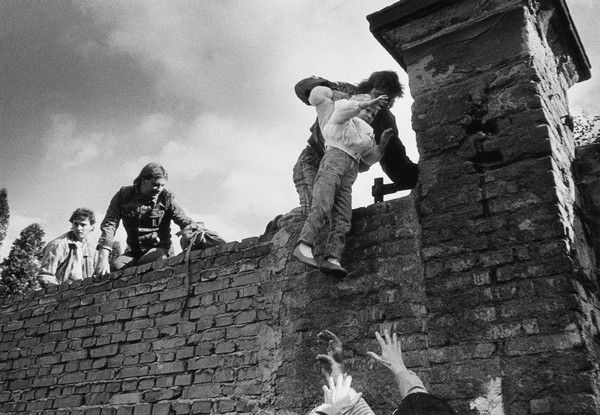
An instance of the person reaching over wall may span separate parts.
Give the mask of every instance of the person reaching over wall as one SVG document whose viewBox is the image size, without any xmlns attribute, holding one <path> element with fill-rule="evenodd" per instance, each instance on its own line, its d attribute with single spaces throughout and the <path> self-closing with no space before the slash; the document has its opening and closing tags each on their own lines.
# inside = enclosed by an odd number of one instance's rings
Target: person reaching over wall
<svg viewBox="0 0 600 415">
<path fill-rule="evenodd" d="M 456 413 L 446 401 L 434 395 L 428 393 L 419 377 L 412 371 L 406 368 L 402 354 L 401 345 L 395 332 L 390 337 L 389 330 L 384 330 L 384 334 L 382 337 L 379 332 L 374 333 L 381 348 L 381 353 L 380 355 L 370 351 L 366 352 L 376 361 L 389 369 L 393 374 L 397 384 L 402 402 L 398 408 L 394 411 L 393 415 L 455 415 Z"/>
<path fill-rule="evenodd" d="M 120 189 L 111 200 L 105 217 L 100 226 L 102 233 L 97 245 L 98 257 L 96 268 L 96 273 L 101 275 L 130 266 L 134 266 L 152 262 L 173 255 L 173 251 L 171 239 L 171 222 L 177 224 L 182 230 L 191 227 L 202 227 L 203 225 L 188 217 L 175 201 L 173 194 L 165 188 L 168 177 L 166 170 L 160 165 L 155 163 L 148 163 L 141 171 L 131 186 L 125 186 Z M 109 264 L 109 254 L 112 248 L 113 238 L 121 220 L 127 234 L 127 247 L 124 253 Z"/>
<path fill-rule="evenodd" d="M 311 411 L 308 415 L 314 415 L 318 414 L 325 415 L 340 415 L 347 414 L 353 411 L 361 399 L 361 394 L 356 392 L 351 386 L 352 378 L 347 375 L 340 375 L 336 378 L 327 376 L 327 385 L 323 385 L 324 397 L 324 403 Z"/>
<path fill-rule="evenodd" d="M 446 401 L 434 395 L 428 393 L 421 379 L 412 371 L 407 369 L 404 362 L 400 343 L 395 333 L 391 335 L 385 329 L 383 337 L 376 331 L 375 336 L 381 348 L 381 355 L 370 351 L 366 352 L 376 361 L 391 370 L 393 374 L 398 387 L 401 403 L 391 415 L 456 415 L 456 413 Z M 323 374 L 337 380 L 343 372 L 343 352 L 342 343 L 336 335 L 326 329 L 318 335 L 320 341 L 328 344 L 328 351 L 326 355 L 320 354 L 316 357 L 321 364 Z M 337 396 L 336 402 L 345 402 L 345 407 L 340 404 L 324 406 L 325 411 L 319 412 L 319 407 L 315 408 L 314 413 L 321 413 L 329 415 L 374 415 L 367 403 L 360 397 L 356 400 L 356 391 L 350 388 L 342 388 L 341 386 L 337 389 L 344 392 L 345 396 Z M 331 381 L 336 385 L 339 381 L 328 380 L 329 385 L 326 389 L 331 389 Z M 353 406 L 348 409 L 348 402 L 353 402 Z"/>
<path fill-rule="evenodd" d="M 387 96 L 383 95 L 372 98 L 368 95 L 356 95 L 344 100 L 330 88 L 323 86 L 317 86 L 311 90 L 309 101 L 316 109 L 320 128 L 323 133 L 325 141 L 325 152 L 319 167 L 312 192 L 311 206 L 293 254 L 298 260 L 312 267 L 319 267 L 314 258 L 312 251 L 319 231 L 330 217 L 330 226 L 321 271 L 327 274 L 343 278 L 347 273 L 340 263 L 341 256 L 345 246 L 345 239 L 351 225 L 352 206 L 351 199 L 352 185 L 357 177 L 360 163 L 368 164 L 379 160 L 383 154 L 383 150 L 394 131 L 390 128 L 382 134 L 380 143 L 376 144 L 373 135 L 373 130 L 370 124 L 377 110 L 387 104 Z"/>
<path fill-rule="evenodd" d="M 356 85 L 344 82 L 332 82 L 316 76 L 303 79 L 296 84 L 295 91 L 299 99 L 306 104 L 310 106 L 309 97 L 312 89 L 319 86 L 324 86 L 332 89 L 335 93 L 347 97 L 356 94 L 369 94 L 373 98 L 384 94 L 388 97 L 387 105 L 379 109 L 370 123 L 373 129 L 375 141 L 379 144 L 382 133 L 391 127 L 394 133 L 385 148 L 380 163 L 383 170 L 394 183 L 405 188 L 412 188 L 416 183 L 418 172 L 417 164 L 413 163 L 407 156 L 405 148 L 398 136 L 398 131 L 394 115 L 389 111 L 396 99 L 403 96 L 403 88 L 396 73 L 392 71 L 379 71 L 373 73 L 366 79 Z M 311 206 L 312 196 L 312 191 L 320 162 L 325 152 L 325 144 L 322 132 L 317 119 L 310 129 L 311 133 L 307 147 L 301 152 L 293 169 L 293 179 L 300 201 L 301 209 L 306 216 Z"/>
</svg>

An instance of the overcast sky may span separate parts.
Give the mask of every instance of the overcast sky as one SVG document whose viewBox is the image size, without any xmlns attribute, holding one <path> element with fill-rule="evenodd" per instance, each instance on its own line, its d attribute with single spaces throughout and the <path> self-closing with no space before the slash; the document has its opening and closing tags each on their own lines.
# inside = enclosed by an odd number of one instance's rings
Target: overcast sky
<svg viewBox="0 0 600 415">
<path fill-rule="evenodd" d="M 366 16 L 395 2 L 388 0 L 322 0 L 288 1 L 275 0 L 117 1 L 57 1 L 1 0 L 0 5 L 0 187 L 7 187 L 11 215 L 8 236 L 0 252 L 0 257 L 7 255 L 13 239 L 29 223 L 38 222 L 45 228 L 47 242 L 69 229 L 68 216 L 77 207 L 86 206 L 95 210 L 100 223 L 110 199 L 121 186 L 129 185 L 146 162 L 155 161 L 164 165 L 169 173 L 169 187 L 188 214 L 231 240 L 260 235 L 271 218 L 298 205 L 292 179 L 292 167 L 305 144 L 315 111 L 297 100 L 292 88 L 299 79 L 314 74 L 334 80 L 357 82 L 376 70 L 395 69 L 406 86 L 406 74 L 369 32 Z M 597 0 L 567 0 L 595 73 L 600 64 L 600 47 L 597 35 L 600 7 Z M 572 112 L 600 113 L 598 76 L 571 89 Z M 392 108 L 410 157 L 416 161 L 418 156 L 410 123 L 410 94 Z M 354 187 L 354 207 L 371 204 L 370 188 L 374 177 L 383 176 L 377 165 L 359 177 Z M 100 233 L 96 229 L 90 238 L 94 245 Z"/>
</svg>

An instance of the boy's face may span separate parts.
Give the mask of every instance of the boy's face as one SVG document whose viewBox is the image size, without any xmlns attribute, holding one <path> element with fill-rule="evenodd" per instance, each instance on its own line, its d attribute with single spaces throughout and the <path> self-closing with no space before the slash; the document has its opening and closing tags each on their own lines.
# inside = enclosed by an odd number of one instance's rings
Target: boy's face
<svg viewBox="0 0 600 415">
<path fill-rule="evenodd" d="M 73 219 L 71 229 L 72 234 L 80 241 L 85 240 L 89 234 L 94 228 L 90 221 L 88 217 L 80 217 Z"/>
<path fill-rule="evenodd" d="M 357 116 L 369 124 L 371 124 L 373 121 L 377 112 L 377 110 L 373 108 L 363 108 Z"/>
</svg>

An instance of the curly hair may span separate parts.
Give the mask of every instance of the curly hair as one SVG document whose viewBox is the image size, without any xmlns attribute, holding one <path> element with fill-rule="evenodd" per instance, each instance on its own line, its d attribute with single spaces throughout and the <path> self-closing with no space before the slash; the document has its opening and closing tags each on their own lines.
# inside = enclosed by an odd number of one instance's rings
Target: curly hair
<svg viewBox="0 0 600 415">
<path fill-rule="evenodd" d="M 139 174 L 133 182 L 134 186 L 138 187 L 142 180 L 163 178 L 168 181 L 168 175 L 165 169 L 160 164 L 156 163 L 150 163 L 143 167 Z"/>
<path fill-rule="evenodd" d="M 90 209 L 84 207 L 80 208 L 77 208 L 72 214 L 69 220 L 72 224 L 74 220 L 81 219 L 89 219 L 90 225 L 94 225 L 96 221 L 95 218 L 95 213 Z"/>
<path fill-rule="evenodd" d="M 368 78 L 360 82 L 357 87 L 357 92 L 362 93 L 368 93 L 373 89 L 378 89 L 386 92 L 389 96 L 402 97 L 404 92 L 403 86 L 400 82 L 397 73 L 390 71 L 378 71 L 372 73 Z"/>
</svg>

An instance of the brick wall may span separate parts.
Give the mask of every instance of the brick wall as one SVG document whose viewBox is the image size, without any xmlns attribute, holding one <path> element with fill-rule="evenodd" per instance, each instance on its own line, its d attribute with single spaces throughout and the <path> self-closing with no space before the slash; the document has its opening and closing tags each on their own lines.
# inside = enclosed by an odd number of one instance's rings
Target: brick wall
<svg viewBox="0 0 600 415">
<path fill-rule="evenodd" d="M 600 412 L 597 309 L 599 291 L 581 271 L 591 251 L 583 238 L 576 208 L 576 187 L 573 174 L 574 148 L 572 133 L 562 121 L 569 114 L 567 90 L 573 83 L 590 78 L 589 66 L 564 1 L 482 0 L 404 0 L 369 17 L 373 33 L 407 71 L 414 100 L 412 118 L 420 155 L 420 181 L 416 197 L 417 214 L 422 228 L 421 254 L 425 281 L 430 383 L 464 413 L 499 414 L 595 414 Z"/>
<path fill-rule="evenodd" d="M 186 265 L 179 256 L 77 284 L 44 290 L 28 297 L 5 300 L 0 309 L 0 413 L 150 414 L 267 413 L 303 413 L 321 400 L 319 374 L 314 358 L 322 349 L 317 346 L 316 333 L 330 327 L 347 341 L 348 366 L 368 399 L 395 398 L 390 378 L 382 378 L 380 370 L 371 370 L 364 355 L 368 346 L 374 349 L 373 333 L 380 323 L 394 326 L 411 340 L 406 357 L 411 366 L 420 362 L 410 351 L 423 342 L 424 310 L 420 267 L 417 254 L 418 236 L 413 199 L 408 197 L 356 210 L 345 260 L 352 275 L 348 279 L 338 282 L 289 259 L 302 223 L 291 221 L 275 234 L 228 244 L 191 255 L 190 272 L 193 295 L 182 317 L 181 312 L 187 292 Z"/>
<path fill-rule="evenodd" d="M 168 414 L 225 413 L 303 414 L 320 399 L 316 335 L 322 329 L 331 328 L 346 340 L 347 369 L 355 376 L 355 385 L 379 414 L 389 414 L 397 395 L 389 373 L 371 366 L 364 352 L 377 349 L 372 333 L 384 325 L 402 334 L 407 365 L 417 371 L 431 391 L 449 400 L 462 413 L 494 415 L 591 414 L 600 413 L 600 306 L 598 282 L 597 146 L 575 150 L 572 134 L 562 121 L 568 113 L 567 89 L 575 82 L 589 78 L 589 67 L 563 0 L 404 0 L 370 17 L 372 32 L 408 72 L 413 98 L 413 123 L 421 156 L 419 184 L 415 195 L 357 210 L 344 260 L 352 275 L 338 282 L 289 259 L 301 224 L 290 219 L 278 232 L 212 249 L 192 257 L 190 271 L 193 294 L 187 309 L 180 315 L 186 294 L 186 266 L 179 257 L 94 280 L 4 302 L 0 308 L 0 413 Z"/>
</svg>

